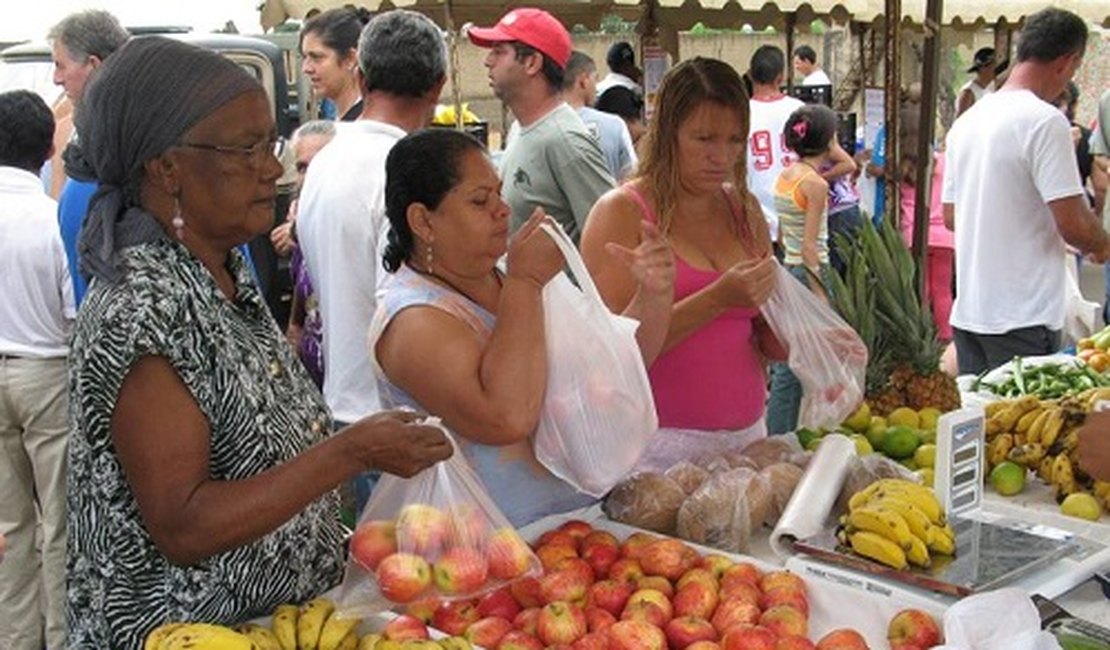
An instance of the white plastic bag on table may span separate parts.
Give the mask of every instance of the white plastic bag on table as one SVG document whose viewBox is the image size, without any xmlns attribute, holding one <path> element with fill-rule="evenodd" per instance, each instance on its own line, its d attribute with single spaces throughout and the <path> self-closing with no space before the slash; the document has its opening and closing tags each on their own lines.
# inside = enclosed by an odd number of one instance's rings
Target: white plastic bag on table
<svg viewBox="0 0 1110 650">
<path fill-rule="evenodd" d="M 635 337 L 638 321 L 611 313 L 602 300 L 576 248 L 561 229 L 548 223 L 541 226 L 561 249 L 580 289 L 563 272 L 551 280 L 543 290 L 548 371 L 546 393 L 533 443 L 537 459 L 555 475 L 587 494 L 600 498 L 632 469 L 659 425 L 648 378 Z"/>
<path fill-rule="evenodd" d="M 1098 329 L 1098 316 L 1101 308 L 1099 304 L 1085 299 L 1080 289 L 1078 281 L 1077 261 L 1075 255 L 1069 254 L 1065 256 L 1066 281 L 1065 298 L 1065 318 L 1062 335 L 1062 346 L 1066 347 L 1074 344 L 1081 339 L 1093 335 Z"/>
<path fill-rule="evenodd" d="M 351 538 L 347 567 L 336 605 L 343 615 L 364 617 L 419 598 L 436 597 L 445 600 L 473 597 L 493 590 L 522 577 L 539 575 L 541 568 L 539 560 L 496 505 L 456 444 L 453 456 L 407 479 L 384 473 L 376 485 Z M 428 418 L 425 423 L 439 425 L 438 418 Z"/>
<path fill-rule="evenodd" d="M 827 304 L 796 279 L 780 265 L 776 272 L 775 286 L 769 299 L 761 308 L 762 314 L 777 337 L 789 350 L 788 365 L 802 385 L 803 393 L 798 422 L 799 427 L 835 427 L 858 407 L 864 396 L 864 380 L 868 351 L 856 332 Z"/>
<path fill-rule="evenodd" d="M 936 647 L 946 650 L 1059 650 L 1060 646 L 1052 634 L 1040 629 L 1040 618 L 1036 606 L 1025 592 L 1016 588 L 1005 588 L 966 597 L 948 608 L 944 615 L 944 629 L 945 645 Z"/>
</svg>

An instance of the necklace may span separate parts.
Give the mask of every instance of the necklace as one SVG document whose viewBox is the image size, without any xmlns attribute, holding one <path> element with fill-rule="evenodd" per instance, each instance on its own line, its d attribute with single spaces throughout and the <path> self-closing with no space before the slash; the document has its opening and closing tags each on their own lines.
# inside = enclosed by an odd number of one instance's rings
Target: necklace
<svg viewBox="0 0 1110 650">
<path fill-rule="evenodd" d="M 450 281 L 433 271 L 422 269 L 410 263 L 408 266 L 418 273 L 426 277 L 434 279 L 445 285 L 467 299 L 476 304 L 482 304 Z M 490 272 L 499 289 L 503 286 L 502 279 L 497 269 L 493 268 Z"/>
</svg>

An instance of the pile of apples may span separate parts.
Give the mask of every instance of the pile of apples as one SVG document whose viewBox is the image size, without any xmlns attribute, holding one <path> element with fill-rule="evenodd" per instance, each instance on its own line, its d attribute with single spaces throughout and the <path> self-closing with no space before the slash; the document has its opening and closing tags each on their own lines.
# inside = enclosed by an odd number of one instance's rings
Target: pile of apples
<svg viewBox="0 0 1110 650">
<path fill-rule="evenodd" d="M 815 643 L 807 638 L 809 608 L 804 580 L 788 571 L 762 572 L 757 566 L 718 554 L 704 555 L 680 540 L 638 532 L 622 540 L 583 521 L 570 521 L 541 535 L 533 544 L 544 570 L 542 576 L 520 578 L 477 599 L 443 600 L 425 597 L 409 603 L 402 618 L 408 626 L 428 624 L 449 635 L 462 636 L 475 645 L 494 650 L 543 650 L 547 648 L 587 650 L 862 650 L 869 648 L 861 634 L 849 629 L 834 630 Z M 914 610 L 913 615 L 894 617 L 899 623 L 897 636 L 890 639 L 895 650 L 922 650 L 939 642 L 939 630 L 932 638 L 918 634 L 922 617 L 935 632 L 937 626 L 927 614 Z"/>
<path fill-rule="evenodd" d="M 350 553 L 352 560 L 374 575 L 382 595 L 393 603 L 404 604 L 424 597 L 459 598 L 482 593 L 523 576 L 537 574 L 540 570 L 539 560 L 515 529 L 507 525 L 492 531 L 487 516 L 476 508 L 464 507 L 446 511 L 428 504 L 414 503 L 402 507 L 394 520 L 372 520 L 361 523 L 355 530 L 350 543 Z"/>
</svg>

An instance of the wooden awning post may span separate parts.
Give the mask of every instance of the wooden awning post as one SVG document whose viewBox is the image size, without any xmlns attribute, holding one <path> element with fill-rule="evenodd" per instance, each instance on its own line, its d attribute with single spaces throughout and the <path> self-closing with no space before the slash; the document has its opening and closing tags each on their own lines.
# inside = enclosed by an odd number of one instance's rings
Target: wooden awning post
<svg viewBox="0 0 1110 650">
<path fill-rule="evenodd" d="M 913 234 L 912 239 L 919 295 L 924 303 L 928 237 L 931 208 L 930 204 L 933 167 L 933 145 L 936 121 L 940 55 L 942 10 L 943 0 L 927 0 L 924 40 L 922 91 L 919 132 L 916 155 L 918 162 L 915 172 L 915 201 Z"/>
<path fill-rule="evenodd" d="M 899 225 L 899 187 L 898 179 L 900 156 L 898 120 L 900 103 L 901 24 L 902 4 L 901 0 L 885 0 L 885 14 L 884 81 L 885 138 L 886 150 L 884 175 L 885 203 L 886 219 L 890 219 L 893 224 Z"/>
</svg>

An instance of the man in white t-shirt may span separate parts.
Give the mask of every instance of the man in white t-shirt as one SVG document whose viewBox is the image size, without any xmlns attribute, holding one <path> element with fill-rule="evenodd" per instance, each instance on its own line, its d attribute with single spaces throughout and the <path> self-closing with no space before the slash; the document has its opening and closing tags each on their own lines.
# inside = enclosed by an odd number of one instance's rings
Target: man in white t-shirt
<svg viewBox="0 0 1110 650">
<path fill-rule="evenodd" d="M 796 72 L 803 76 L 801 85 L 806 86 L 831 85 L 831 81 L 827 74 L 817 64 L 817 56 L 815 50 L 811 47 L 807 45 L 802 45 L 795 49 L 793 59 L 793 65 Z"/>
<path fill-rule="evenodd" d="M 51 155 L 55 125 L 53 115 L 43 100 L 32 92 L 20 90 L 0 94 L 0 255 L 4 271 L 0 276 L 0 401 L 0 532 L 6 537 L 6 560 L 0 567 L 0 646 L 8 650 L 65 648 L 66 480 L 66 463 L 69 432 L 67 355 L 75 309 L 73 288 L 57 219 L 57 203 L 46 194 L 37 173 Z"/>
<path fill-rule="evenodd" d="M 644 74 L 635 64 L 635 55 L 632 45 L 626 41 L 620 41 L 610 46 L 607 52 L 606 61 L 610 71 L 598 84 L 596 91 L 598 95 L 613 87 L 625 87 L 643 96 L 643 89 L 641 83 Z"/>
<path fill-rule="evenodd" d="M 579 51 L 573 51 L 569 59 L 565 70 L 562 93 L 564 101 L 578 112 L 579 116 L 598 142 L 607 165 L 612 176 L 619 181 L 629 175 L 634 169 L 637 163 L 636 153 L 628 127 L 623 119 L 613 114 L 600 111 L 592 107 L 596 97 L 596 82 L 597 72 L 595 63 L 588 55 Z"/>
<path fill-rule="evenodd" d="M 976 75 L 961 87 L 956 100 L 956 118 L 968 110 L 973 104 L 987 94 L 996 91 L 997 68 L 994 48 L 984 47 L 975 52 L 972 65 L 967 71 Z"/>
<path fill-rule="evenodd" d="M 747 158 L 748 186 L 760 203 L 768 225 L 772 242 L 778 242 L 778 219 L 773 190 L 775 182 L 783 169 L 795 162 L 797 156 L 786 147 L 783 132 L 788 118 L 796 110 L 804 105 L 800 100 L 784 95 L 781 90 L 785 72 L 785 56 L 782 50 L 772 45 L 765 45 L 758 48 L 751 58 L 749 72 L 753 87 L 750 105 L 750 125 Z"/>
<path fill-rule="evenodd" d="M 385 161 L 392 146 L 408 133 L 428 125 L 446 77 L 446 48 L 439 27 L 419 13 L 397 10 L 377 15 L 362 31 L 358 55 L 363 86 L 364 110 L 356 121 L 343 124 L 332 141 L 316 155 L 307 173 L 298 203 L 297 238 L 317 293 L 323 330 L 324 372 L 323 393 L 337 425 L 352 423 L 381 409 L 377 386 L 371 367 L 366 338 L 376 306 L 375 294 L 382 271 L 382 258 L 388 226 L 384 205 Z"/>
<path fill-rule="evenodd" d="M 1081 18 L 1069 12 L 1050 8 L 1029 16 L 1020 35 L 1015 66 L 1003 88 L 975 103 L 953 126 L 947 138 L 947 163 L 943 193 L 945 219 L 950 228 L 954 225 L 957 268 L 957 295 L 951 316 L 960 373 L 980 373 L 1014 358 L 1056 352 L 1065 315 L 1067 243 L 1103 262 L 1110 256 L 1110 238 L 1088 206 L 1080 180 L 1067 118 L 1052 105 L 1081 64 L 1087 41 L 1087 26 Z"/>
</svg>

